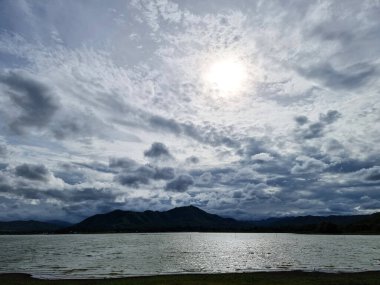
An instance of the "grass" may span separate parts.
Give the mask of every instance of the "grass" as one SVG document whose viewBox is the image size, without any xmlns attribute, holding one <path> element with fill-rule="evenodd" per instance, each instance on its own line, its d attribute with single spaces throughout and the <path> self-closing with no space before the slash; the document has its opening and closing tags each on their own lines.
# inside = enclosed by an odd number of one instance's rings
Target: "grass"
<svg viewBox="0 0 380 285">
<path fill-rule="evenodd" d="M 26 274 L 0 274 L 0 285 L 84 285 L 177 285 L 245 285 L 249 284 L 262 285 L 343 285 L 380 285 L 380 271 L 376 271 L 356 273 L 329 273 L 309 272 L 293 271 L 291 272 L 268 272 L 246 273 L 224 274 L 208 274 L 174 275 L 143 277 L 133 277 L 109 279 L 96 279 L 76 280 L 72 279 L 50 280 L 45 280 L 33 278 Z"/>
</svg>

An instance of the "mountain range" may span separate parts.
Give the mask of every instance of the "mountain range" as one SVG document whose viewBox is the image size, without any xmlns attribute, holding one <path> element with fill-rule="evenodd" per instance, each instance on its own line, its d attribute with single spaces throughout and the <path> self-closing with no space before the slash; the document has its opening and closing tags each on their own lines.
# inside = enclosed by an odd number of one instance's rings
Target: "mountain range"
<svg viewBox="0 0 380 285">
<path fill-rule="evenodd" d="M 194 206 L 186 206 L 184 207 L 179 207 L 166 211 L 149 211 L 140 212 L 116 210 L 108 213 L 91 216 L 76 224 L 71 224 L 61 221 L 54 221 L 42 222 L 30 220 L 31 221 L 24 221 L 0 222 L 0 234 L 50 233 L 106 233 L 129 232 L 189 232 L 193 231 L 204 232 L 282 232 L 305 233 L 316 233 L 337 234 L 341 233 L 364 234 L 380 234 L 380 213 L 368 215 L 324 216 L 304 216 L 294 217 L 272 218 L 259 221 L 240 221 L 230 218 L 226 218 L 213 214 L 208 213 Z"/>
</svg>

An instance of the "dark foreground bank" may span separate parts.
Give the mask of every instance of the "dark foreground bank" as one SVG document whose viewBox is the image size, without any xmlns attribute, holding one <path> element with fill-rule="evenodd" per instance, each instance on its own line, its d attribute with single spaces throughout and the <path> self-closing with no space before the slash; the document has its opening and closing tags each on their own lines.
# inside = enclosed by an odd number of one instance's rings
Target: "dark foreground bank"
<svg viewBox="0 0 380 285">
<path fill-rule="evenodd" d="M 0 285 L 19 285 L 23 284 L 32 285 L 103 285 L 198 285 L 214 285 L 225 284 L 231 285 L 235 284 L 276 285 L 314 285 L 318 284 L 329 285 L 380 285 L 380 271 L 376 271 L 355 273 L 331 273 L 309 272 L 294 271 L 290 272 L 268 272 L 246 273 L 224 274 L 203 274 L 181 275 L 152 276 L 150 277 L 134 277 L 110 279 L 65 280 L 45 280 L 33 278 L 29 275 L 25 274 L 0 274 Z"/>
</svg>

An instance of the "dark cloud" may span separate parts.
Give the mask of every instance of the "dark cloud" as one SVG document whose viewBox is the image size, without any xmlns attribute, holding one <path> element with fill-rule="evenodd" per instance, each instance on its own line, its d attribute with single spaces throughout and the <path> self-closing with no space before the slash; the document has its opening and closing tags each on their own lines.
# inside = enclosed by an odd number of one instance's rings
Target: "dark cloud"
<svg viewBox="0 0 380 285">
<path fill-rule="evenodd" d="M 174 178 L 175 176 L 175 172 L 174 168 L 170 167 L 164 167 L 162 168 L 155 168 L 155 172 L 156 171 L 153 177 L 154 179 L 159 180 L 170 180 Z"/>
<path fill-rule="evenodd" d="M 6 163 L 0 163 L 0 171 L 5 170 L 8 166 L 10 164 Z"/>
<path fill-rule="evenodd" d="M 210 187 L 212 186 L 214 181 L 213 180 L 214 177 L 213 177 L 212 173 L 208 171 L 201 174 L 198 179 L 196 184 L 197 186 L 206 187 Z"/>
<path fill-rule="evenodd" d="M 80 126 L 78 121 L 73 121 L 75 120 L 71 121 L 65 121 L 58 125 L 53 128 L 52 131 L 54 135 L 57 139 L 62 139 L 66 138 L 69 134 L 75 134 L 82 133 L 83 135 L 83 128 Z"/>
<path fill-rule="evenodd" d="M 171 132 L 178 135 L 179 134 L 182 132 L 181 126 L 174 120 L 172 119 L 167 119 L 163 117 L 154 115 L 149 120 L 150 125 L 154 128 L 156 128 Z"/>
<path fill-rule="evenodd" d="M 252 156 L 262 153 L 266 153 L 271 154 L 272 152 L 268 147 L 270 144 L 270 139 L 265 137 L 261 137 L 263 138 L 249 138 L 237 152 L 240 156 L 241 156 L 246 160 L 250 161 Z"/>
<path fill-rule="evenodd" d="M 338 120 L 340 117 L 341 119 L 341 115 L 338 111 L 334 110 L 330 110 L 325 114 L 320 114 L 319 120 L 324 123 L 327 124 L 331 124 Z"/>
<path fill-rule="evenodd" d="M 239 199 L 244 197 L 243 192 L 238 190 L 239 191 L 234 191 L 233 194 L 233 198 Z"/>
<path fill-rule="evenodd" d="M 238 186 L 245 185 L 248 183 L 259 183 L 261 180 L 257 172 L 252 169 L 248 167 L 244 167 L 246 168 L 239 168 L 229 176 L 224 176 L 225 181 L 221 181 L 221 184 L 226 185 Z"/>
<path fill-rule="evenodd" d="M 1 111 L 7 119 L 8 127 L 12 132 L 19 134 L 23 134 L 30 128 L 47 130 L 49 134 L 60 140 L 69 138 L 78 137 L 82 139 L 85 137 L 90 137 L 95 135 L 101 137 L 103 133 L 98 130 L 110 129 L 110 127 L 91 112 L 81 112 L 72 106 L 66 108 L 61 103 L 53 88 L 47 84 L 37 79 L 28 73 L 24 72 L 11 72 L 0 74 L 0 82 L 6 87 L 5 91 L 9 99 L 10 108 L 16 109 L 14 113 L 5 109 Z"/>
<path fill-rule="evenodd" d="M 24 164 L 20 165 L 15 168 L 15 172 L 16 176 L 18 176 L 26 178 L 31 180 L 46 181 L 48 180 L 49 172 L 47 168 L 43 165 L 31 164 Z"/>
<path fill-rule="evenodd" d="M 335 110 L 329 110 L 324 114 L 320 114 L 318 121 L 307 124 L 308 120 L 306 116 L 299 116 L 295 118 L 298 125 L 298 129 L 296 131 L 297 135 L 301 138 L 306 140 L 311 139 L 319 138 L 324 136 L 326 127 L 331 124 L 337 121 L 341 116 L 339 112 Z M 300 123 L 300 117 L 301 121 L 304 123 Z"/>
<path fill-rule="evenodd" d="M 152 180 L 172 180 L 175 176 L 175 172 L 174 168 L 170 167 L 156 167 L 148 164 L 144 165 L 137 165 L 136 163 L 136 167 L 130 169 L 130 167 L 122 169 L 122 172 L 115 176 L 115 180 L 122 185 L 137 188 L 142 184 L 148 185 Z"/>
<path fill-rule="evenodd" d="M 54 176 L 61 179 L 66 183 L 72 185 L 74 185 L 82 183 L 86 181 L 86 177 L 81 168 L 77 165 L 66 163 L 61 165 L 61 169 L 60 170 L 54 171 Z"/>
<path fill-rule="evenodd" d="M 178 192 L 183 192 L 187 191 L 190 186 L 194 184 L 194 180 L 192 176 L 185 174 L 181 174 L 183 175 L 180 175 L 174 179 L 170 181 L 166 184 L 165 190 L 169 191 Z"/>
<path fill-rule="evenodd" d="M 186 162 L 194 164 L 200 163 L 198 162 L 200 161 L 198 157 L 194 156 L 189 156 L 191 157 L 186 158 Z"/>
<path fill-rule="evenodd" d="M 8 72 L 10 73 L 0 75 L 0 82 L 7 86 L 7 92 L 12 102 L 21 112 L 16 117 L 12 118 L 9 126 L 11 130 L 17 133 L 22 133 L 25 128 L 32 127 L 40 128 L 48 125 L 59 106 L 58 102 L 51 89 L 41 82 L 38 81 L 25 73 Z"/>
<path fill-rule="evenodd" d="M 326 41 L 336 41 L 340 42 L 345 45 L 350 43 L 355 37 L 355 36 L 352 32 L 352 30 L 348 30 L 346 27 L 338 25 L 335 23 L 327 22 L 314 27 L 308 34 L 308 35 L 314 37 L 318 37 Z"/>
<path fill-rule="evenodd" d="M 375 171 L 374 171 L 367 176 L 366 179 L 366 180 L 373 181 L 380 181 L 380 170 L 379 168 Z"/>
<path fill-rule="evenodd" d="M 243 187 L 248 183 L 259 183 L 262 179 L 260 174 L 254 170 L 249 166 L 243 166 L 236 164 L 229 167 L 224 168 L 220 168 L 216 167 L 205 170 L 194 170 L 189 173 L 196 178 L 196 187 L 203 187 L 208 188 L 221 187 L 226 188 L 231 187 L 235 189 Z"/>
<path fill-rule="evenodd" d="M 0 144 L 0 158 L 2 157 L 6 157 L 8 153 L 8 151 L 6 145 L 4 145 Z"/>
<path fill-rule="evenodd" d="M 101 162 L 92 161 L 94 162 L 87 162 L 89 163 L 81 162 L 73 162 L 73 164 L 96 171 L 100 172 L 109 173 L 115 173 L 117 172 L 106 164 Z"/>
<path fill-rule="evenodd" d="M 172 157 L 168 149 L 165 144 L 158 142 L 154 142 L 148 150 L 144 151 L 144 156 L 152 158 L 170 158 Z"/>
<path fill-rule="evenodd" d="M 315 79 L 321 82 L 328 87 L 335 89 L 339 89 L 350 90 L 358 88 L 364 85 L 368 82 L 373 78 L 377 76 L 377 71 L 375 67 L 367 63 L 361 63 L 355 64 L 343 69 L 339 70 L 336 69 L 329 64 L 325 63 L 317 66 L 306 68 L 298 68 L 299 73 L 307 78 Z"/>
<path fill-rule="evenodd" d="M 89 201 L 113 201 L 115 198 L 115 194 L 108 189 L 87 187 L 85 188 L 81 188 L 68 190 L 64 191 L 54 190 L 48 190 L 42 194 L 48 197 L 52 197 L 65 202 L 73 202 L 77 203 Z"/>
<path fill-rule="evenodd" d="M 116 177 L 116 180 L 122 185 L 134 187 L 139 187 L 139 184 L 147 184 L 149 183 L 149 179 L 145 177 L 141 177 L 137 175 L 133 174 L 121 174 Z"/>
<path fill-rule="evenodd" d="M 88 136 L 94 135 L 94 125 L 97 125 L 97 130 L 102 129 L 106 126 L 94 117 L 87 114 L 84 114 L 75 116 L 66 115 L 64 119 L 56 122 L 52 127 L 51 125 L 51 131 L 55 138 L 60 139 L 66 139 L 72 137 L 76 137 L 80 136 L 82 138 Z M 96 134 L 99 135 L 99 133 Z"/>
<path fill-rule="evenodd" d="M 308 118 L 306 116 L 302 115 L 303 116 L 299 116 L 295 117 L 295 121 L 300 125 L 303 125 L 307 123 L 308 122 Z"/>
<path fill-rule="evenodd" d="M 126 158 L 111 158 L 109 162 L 109 167 L 114 168 L 131 169 L 137 166 L 137 164 L 134 160 L 124 157 Z"/>
<path fill-rule="evenodd" d="M 147 166 L 141 166 L 136 169 L 132 171 L 128 171 L 124 173 L 119 174 L 115 177 L 116 181 L 117 181 L 122 185 L 138 188 L 141 184 L 149 184 L 150 180 L 154 177 L 155 173 L 155 172 L 154 168 L 146 165 Z"/>
<path fill-rule="evenodd" d="M 291 172 L 295 174 L 306 173 L 317 173 L 322 171 L 326 168 L 326 164 L 316 159 L 309 157 L 304 156 L 296 159 L 296 165 L 292 167 Z"/>
<path fill-rule="evenodd" d="M 234 148 L 238 148 L 240 146 L 240 142 L 234 139 L 228 135 L 222 133 L 218 131 L 212 127 L 207 125 L 202 127 L 196 125 L 190 122 L 181 123 L 173 119 L 168 119 L 161 116 L 154 115 L 148 118 L 149 125 L 155 130 L 161 130 L 172 133 L 176 135 L 184 135 L 204 144 L 208 144 L 213 146 L 217 146 L 224 145 L 228 147 Z"/>
<path fill-rule="evenodd" d="M 364 182 L 375 182 L 380 183 L 380 166 L 374 166 L 374 167 L 363 169 L 362 169 L 358 171 L 354 174 L 352 175 L 357 175 L 357 176 L 362 178 Z"/>
<path fill-rule="evenodd" d="M 109 189 L 92 187 L 74 188 L 71 187 L 64 190 L 60 190 L 48 188 L 43 190 L 31 187 L 28 183 L 15 186 L 7 180 L 2 181 L 0 176 L 0 192 L 12 194 L 12 200 L 7 201 L 6 208 L 13 218 L 23 219 L 28 218 L 40 219 L 45 216 L 51 219 L 52 215 L 56 217 L 60 215 L 63 219 L 73 219 L 77 221 L 82 218 L 85 218 L 91 215 L 99 213 L 101 208 L 114 209 L 122 206 L 114 201 L 117 194 Z M 29 200 L 37 200 L 39 201 L 38 206 L 32 204 Z M 61 207 L 57 207 L 57 202 L 51 204 L 51 200 L 58 201 Z M 7 217 L 4 212 L 1 218 Z M 1 199 L 0 195 L 0 208 L 2 208 Z"/>
<path fill-rule="evenodd" d="M 321 137 L 325 134 L 323 132 L 325 128 L 325 124 L 324 124 L 320 122 L 316 122 L 309 125 L 307 129 L 304 130 L 303 134 L 303 138 L 306 139 L 312 139 Z"/>
<path fill-rule="evenodd" d="M 345 159 L 339 160 L 340 161 L 330 163 L 328 168 L 326 170 L 330 172 L 345 173 L 355 172 L 360 170 L 363 169 L 368 169 L 373 167 L 377 165 L 378 163 L 380 166 L 380 159 L 372 158 L 367 159 L 369 160 L 360 160 L 348 158 L 343 158 Z"/>
</svg>

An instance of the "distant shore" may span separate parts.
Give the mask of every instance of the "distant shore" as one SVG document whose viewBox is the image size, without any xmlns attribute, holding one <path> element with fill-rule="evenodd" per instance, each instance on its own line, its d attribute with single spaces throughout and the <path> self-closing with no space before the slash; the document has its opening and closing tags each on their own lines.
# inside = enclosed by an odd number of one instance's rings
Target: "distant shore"
<svg viewBox="0 0 380 285">
<path fill-rule="evenodd" d="M 292 271 L 286 272 L 266 272 L 244 273 L 205 274 L 164 275 L 140 277 L 110 278 L 108 279 L 68 279 L 50 280 L 33 278 L 28 274 L 13 273 L 11 274 L 0 274 L 0 284 L 9 285 L 22 285 L 26 284 L 31 285 L 93 285 L 157 285 L 161 284 L 170 285 L 216 285 L 220 284 L 237 285 L 245 285 L 249 284 L 262 285 L 327 285 L 331 284 L 338 285 L 380 285 L 380 271 L 373 271 L 353 273 L 330 273 L 314 272 Z"/>
</svg>

